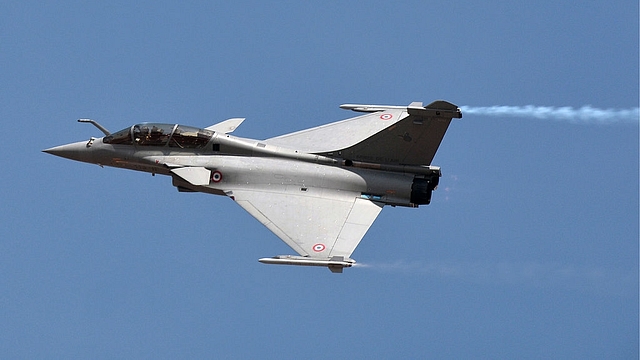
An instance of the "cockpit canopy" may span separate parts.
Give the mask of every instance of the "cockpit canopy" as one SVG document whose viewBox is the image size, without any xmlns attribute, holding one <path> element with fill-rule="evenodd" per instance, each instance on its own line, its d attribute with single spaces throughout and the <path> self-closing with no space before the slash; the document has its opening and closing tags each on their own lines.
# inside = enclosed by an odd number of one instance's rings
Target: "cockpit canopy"
<svg viewBox="0 0 640 360">
<path fill-rule="evenodd" d="M 214 134 L 214 131 L 181 125 L 153 123 L 144 123 L 142 124 L 137 124 L 104 137 L 103 142 L 109 144 L 119 144 L 147 146 L 156 146 L 160 147 L 165 146 L 180 148 L 202 148 L 210 141 Z"/>
</svg>

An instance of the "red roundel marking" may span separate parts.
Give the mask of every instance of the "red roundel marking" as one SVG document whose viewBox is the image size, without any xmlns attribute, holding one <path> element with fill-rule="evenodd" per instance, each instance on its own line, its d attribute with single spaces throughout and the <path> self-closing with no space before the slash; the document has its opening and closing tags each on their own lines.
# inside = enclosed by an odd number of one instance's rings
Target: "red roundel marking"
<svg viewBox="0 0 640 360">
<path fill-rule="evenodd" d="M 388 120 L 392 119 L 393 116 L 394 115 L 386 113 L 388 114 L 382 114 L 380 117 L 380 119 L 384 120 Z"/>
<path fill-rule="evenodd" d="M 313 251 L 316 252 L 321 252 L 325 250 L 325 245 L 321 243 L 320 243 L 313 245 Z"/>
<path fill-rule="evenodd" d="M 220 182 L 222 179 L 222 174 L 218 171 L 214 171 L 211 176 L 211 181 L 215 182 L 216 183 Z"/>
</svg>

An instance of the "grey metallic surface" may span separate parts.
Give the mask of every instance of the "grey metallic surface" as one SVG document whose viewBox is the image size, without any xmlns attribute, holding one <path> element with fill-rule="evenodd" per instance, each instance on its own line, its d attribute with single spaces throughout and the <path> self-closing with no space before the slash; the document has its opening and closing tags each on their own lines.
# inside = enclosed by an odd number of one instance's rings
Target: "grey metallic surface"
<svg viewBox="0 0 640 360">
<path fill-rule="evenodd" d="M 230 197 L 299 254 L 259 259 L 262 263 L 327 267 L 334 272 L 342 272 L 342 268 L 352 266 L 355 262 L 350 256 L 385 205 L 413 207 L 430 203 L 432 191 L 437 187 L 441 173 L 439 167 L 430 164 L 452 119 L 462 117 L 461 111 L 454 105 L 440 100 L 425 107 L 420 103 L 403 106 L 345 104 L 342 108 L 368 113 L 361 116 L 265 140 L 246 139 L 229 135 L 245 120 L 237 117 L 203 129 L 174 124 L 138 124 L 111 134 L 94 120 L 81 120 L 95 124 L 106 136 L 42 150 L 50 154 L 78 161 L 171 176 L 173 185 L 181 192 L 201 192 Z"/>
</svg>

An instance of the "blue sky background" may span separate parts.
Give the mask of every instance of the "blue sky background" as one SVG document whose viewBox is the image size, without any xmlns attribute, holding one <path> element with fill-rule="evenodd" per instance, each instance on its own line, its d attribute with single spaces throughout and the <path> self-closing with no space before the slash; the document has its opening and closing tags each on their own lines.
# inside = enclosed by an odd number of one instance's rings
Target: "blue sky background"
<svg viewBox="0 0 640 360">
<path fill-rule="evenodd" d="M 467 115 L 452 124 L 435 159 L 444 175 L 430 205 L 419 209 L 385 208 L 352 257 L 365 265 L 336 276 L 325 269 L 262 265 L 257 258 L 290 253 L 290 249 L 228 198 L 176 192 L 169 178 L 74 162 L 40 153 L 45 148 L 101 135 L 93 126 L 75 123 L 78 118 L 94 118 L 113 132 L 140 121 L 175 122 L 202 127 L 233 117 L 248 118 L 234 135 L 262 139 L 354 116 L 338 107 L 342 103 L 406 104 L 443 98 L 460 106 L 533 105 L 625 109 L 638 107 L 638 1 L 540 1 L 532 2 L 495 1 L 399 2 L 166 2 L 5 1 L 0 4 L 0 121 L 3 127 L 0 215 L 0 356 L 4 358 L 491 358 L 638 359 L 638 122 L 599 125 L 537 119 Z"/>
</svg>

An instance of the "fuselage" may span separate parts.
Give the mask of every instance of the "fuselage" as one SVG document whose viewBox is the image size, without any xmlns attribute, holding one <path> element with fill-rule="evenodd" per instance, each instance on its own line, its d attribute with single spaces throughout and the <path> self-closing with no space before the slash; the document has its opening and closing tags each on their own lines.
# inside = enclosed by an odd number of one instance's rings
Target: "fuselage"
<svg viewBox="0 0 640 360">
<path fill-rule="evenodd" d="M 162 175 L 170 176 L 175 187 L 182 192 L 202 192 L 229 197 L 291 248 L 298 255 L 282 255 L 259 259 L 261 263 L 326 267 L 336 274 L 356 262 L 350 257 L 385 205 L 413 207 L 430 203 L 432 191 L 437 187 L 441 175 L 439 167 L 430 166 L 452 118 L 462 118 L 461 110 L 451 103 L 439 99 L 425 106 L 420 102 L 413 102 L 407 106 L 367 105 L 343 105 L 348 109 L 365 113 L 355 117 L 262 140 L 247 139 L 230 135 L 245 119 L 231 118 L 203 129 L 177 124 L 147 123 L 135 124 L 112 134 L 91 118 L 77 121 L 95 125 L 105 136 L 43 150 L 51 154 L 78 161 Z"/>
<path fill-rule="evenodd" d="M 78 161 L 151 173 L 172 176 L 174 185 L 181 191 L 193 191 L 224 195 L 227 188 L 267 189 L 274 184 L 283 185 L 297 191 L 306 191 L 306 189 L 357 192 L 363 197 L 387 205 L 416 207 L 420 204 L 429 204 L 431 194 L 440 175 L 438 167 L 399 167 L 385 168 L 377 164 L 352 162 L 347 159 L 304 153 L 291 149 L 274 146 L 262 141 L 237 137 L 209 130 L 169 124 L 139 124 L 110 135 L 47 149 L 45 152 Z M 186 177 L 180 177 L 175 168 L 205 168 L 211 173 L 208 181 L 195 184 Z"/>
</svg>

